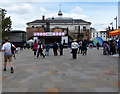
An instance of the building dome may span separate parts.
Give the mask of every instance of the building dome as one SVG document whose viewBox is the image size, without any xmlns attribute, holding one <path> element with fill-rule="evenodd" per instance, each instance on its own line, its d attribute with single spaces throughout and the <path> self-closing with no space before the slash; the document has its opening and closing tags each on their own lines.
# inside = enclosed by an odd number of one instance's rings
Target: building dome
<svg viewBox="0 0 120 94">
<path fill-rule="evenodd" d="M 67 17 L 54 17 L 50 18 L 45 19 L 47 20 L 73 20 L 73 18 Z"/>
<path fill-rule="evenodd" d="M 58 16 L 62 16 L 63 15 L 61 9 L 58 13 Z"/>
</svg>

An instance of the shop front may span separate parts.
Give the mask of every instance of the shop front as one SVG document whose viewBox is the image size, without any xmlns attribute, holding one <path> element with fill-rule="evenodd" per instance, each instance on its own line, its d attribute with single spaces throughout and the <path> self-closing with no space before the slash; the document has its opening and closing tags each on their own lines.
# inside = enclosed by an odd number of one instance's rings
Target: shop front
<svg viewBox="0 0 120 94">
<path fill-rule="evenodd" d="M 49 43 L 49 44 L 53 44 L 54 42 L 58 42 L 58 43 L 68 43 L 68 39 L 67 39 L 67 36 L 65 36 L 65 32 L 36 32 L 34 33 L 34 41 L 35 39 L 37 40 L 37 39 L 40 39 L 43 43 Z M 65 38 L 66 37 L 66 38 Z"/>
</svg>

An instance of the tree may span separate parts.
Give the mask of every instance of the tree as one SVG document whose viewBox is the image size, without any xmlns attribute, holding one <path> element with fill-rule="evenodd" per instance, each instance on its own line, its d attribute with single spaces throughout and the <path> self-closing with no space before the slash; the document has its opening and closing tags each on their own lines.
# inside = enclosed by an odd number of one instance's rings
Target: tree
<svg viewBox="0 0 120 94">
<path fill-rule="evenodd" d="M 2 19 L 0 19 L 1 23 L 0 26 L 1 24 L 2 32 L 2 38 L 6 36 L 10 33 L 12 22 L 10 16 L 9 17 L 5 17 L 7 11 L 4 9 L 0 9 L 0 15 Z"/>
</svg>

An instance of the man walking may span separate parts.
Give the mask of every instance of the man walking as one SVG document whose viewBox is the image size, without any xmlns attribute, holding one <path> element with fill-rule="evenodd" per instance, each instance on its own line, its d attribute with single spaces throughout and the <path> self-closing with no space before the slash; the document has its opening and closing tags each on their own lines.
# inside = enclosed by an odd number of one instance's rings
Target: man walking
<svg viewBox="0 0 120 94">
<path fill-rule="evenodd" d="M 4 67 L 3 71 L 6 71 L 6 67 L 7 61 L 9 61 L 11 69 L 11 73 L 14 73 L 13 65 L 12 60 L 12 54 L 11 47 L 17 48 L 15 46 L 9 42 L 7 37 L 5 37 L 4 41 L 5 39 L 5 44 L 3 44 L 2 48 L 2 52 L 4 52 Z"/>
<path fill-rule="evenodd" d="M 43 56 L 44 59 L 45 55 L 43 53 L 43 51 L 44 47 L 41 41 L 40 40 L 39 38 L 38 40 L 38 46 L 37 53 L 37 57 L 36 58 L 40 57 L 39 56 L 39 54 Z"/>
</svg>

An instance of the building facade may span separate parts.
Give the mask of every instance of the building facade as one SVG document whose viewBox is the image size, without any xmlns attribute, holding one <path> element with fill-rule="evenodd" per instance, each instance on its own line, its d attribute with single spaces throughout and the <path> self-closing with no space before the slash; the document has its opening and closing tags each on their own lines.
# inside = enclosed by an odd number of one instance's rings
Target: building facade
<svg viewBox="0 0 120 94">
<path fill-rule="evenodd" d="M 68 40 L 72 39 L 71 40 L 76 38 L 79 39 L 80 39 L 82 35 L 82 38 L 86 38 L 89 39 L 90 37 L 90 28 L 91 22 L 88 22 L 84 20 L 80 19 L 75 19 L 68 17 L 64 17 L 63 18 L 62 13 L 60 10 L 58 13 L 58 17 L 53 17 L 45 18 L 45 15 L 44 17 L 43 15 L 41 20 L 37 20 L 30 22 L 27 23 L 26 32 L 27 30 L 28 39 L 32 38 L 33 36 L 34 38 L 34 33 L 40 32 L 38 33 L 41 33 L 36 36 L 41 39 L 41 38 L 44 39 L 45 42 L 51 38 L 55 38 L 53 40 L 61 41 L 63 36 L 62 34 L 62 38 L 58 33 L 58 37 L 57 35 L 53 37 L 52 34 L 52 33 L 56 32 L 60 33 L 58 32 L 64 32 L 64 37 L 66 36 L 70 39 Z M 43 32 L 46 32 L 47 35 L 47 36 L 42 35 Z M 51 32 L 51 37 L 50 35 L 49 37 L 50 34 L 47 33 L 47 32 Z"/>
<path fill-rule="evenodd" d="M 97 31 L 96 29 L 92 28 L 91 29 L 91 36 L 90 40 L 92 41 L 93 40 L 97 37 L 101 37 L 104 41 L 108 41 L 109 39 L 107 35 L 107 31 Z"/>
</svg>

